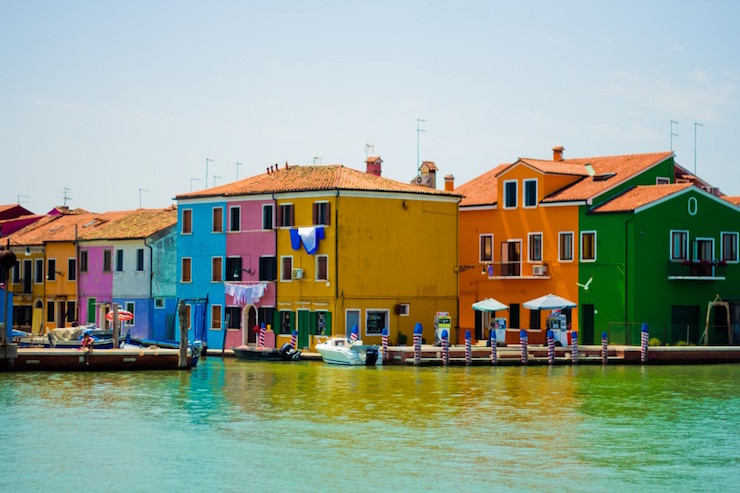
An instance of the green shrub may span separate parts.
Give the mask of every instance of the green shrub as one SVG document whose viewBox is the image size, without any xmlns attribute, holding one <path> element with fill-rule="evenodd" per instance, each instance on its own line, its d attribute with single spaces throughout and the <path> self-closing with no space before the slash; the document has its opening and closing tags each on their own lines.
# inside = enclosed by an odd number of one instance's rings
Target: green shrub
<svg viewBox="0 0 740 493">
<path fill-rule="evenodd" d="M 661 346 L 662 344 L 662 343 L 659 338 L 655 337 L 649 339 L 648 344 L 650 346 Z"/>
<path fill-rule="evenodd" d="M 675 345 L 678 346 L 687 346 L 690 344 L 687 342 L 682 340 L 678 340 Z"/>
</svg>

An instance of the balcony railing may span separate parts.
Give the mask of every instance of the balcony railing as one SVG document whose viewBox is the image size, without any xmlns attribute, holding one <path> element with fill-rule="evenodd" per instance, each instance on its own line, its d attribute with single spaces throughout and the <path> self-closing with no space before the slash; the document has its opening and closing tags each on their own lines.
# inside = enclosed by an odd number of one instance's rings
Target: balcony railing
<svg viewBox="0 0 740 493">
<path fill-rule="evenodd" d="M 504 279 L 511 278 L 536 278 L 549 279 L 549 265 L 545 262 L 532 263 L 527 261 L 513 261 L 511 262 L 490 262 L 483 264 L 481 274 L 490 278 Z"/>
<path fill-rule="evenodd" d="M 687 260 L 679 261 L 672 261 L 668 260 L 667 277 L 672 280 L 693 280 L 725 280 L 726 262 L 714 260 L 712 261 Z"/>
</svg>

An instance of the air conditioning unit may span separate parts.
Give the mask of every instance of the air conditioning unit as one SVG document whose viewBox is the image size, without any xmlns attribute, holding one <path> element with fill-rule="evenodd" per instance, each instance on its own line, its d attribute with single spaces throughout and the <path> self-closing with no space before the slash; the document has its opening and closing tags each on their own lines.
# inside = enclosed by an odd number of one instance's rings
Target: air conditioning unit
<svg viewBox="0 0 740 493">
<path fill-rule="evenodd" d="M 533 268 L 533 275 L 536 276 L 545 276 L 546 274 L 546 269 L 545 265 L 534 265 Z"/>
<path fill-rule="evenodd" d="M 303 269 L 299 268 L 293 268 L 292 271 L 292 279 L 302 279 L 304 274 Z"/>
</svg>

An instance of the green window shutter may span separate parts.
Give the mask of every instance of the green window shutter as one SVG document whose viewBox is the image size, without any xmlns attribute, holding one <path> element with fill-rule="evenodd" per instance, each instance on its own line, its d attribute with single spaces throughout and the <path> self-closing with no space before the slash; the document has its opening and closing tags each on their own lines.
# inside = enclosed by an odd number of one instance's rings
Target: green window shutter
<svg viewBox="0 0 740 493">
<path fill-rule="evenodd" d="M 327 336 L 331 336 L 332 332 L 332 313 L 330 312 L 326 312 L 326 325 L 325 332 Z"/>
<path fill-rule="evenodd" d="M 272 325 L 271 327 L 274 333 L 279 333 L 280 329 L 280 314 L 281 312 L 277 310 L 276 309 L 273 313 L 272 321 Z"/>
<path fill-rule="evenodd" d="M 315 312 L 310 312 L 309 316 L 310 324 L 309 328 L 309 332 L 312 336 L 317 334 L 317 313 Z"/>
</svg>

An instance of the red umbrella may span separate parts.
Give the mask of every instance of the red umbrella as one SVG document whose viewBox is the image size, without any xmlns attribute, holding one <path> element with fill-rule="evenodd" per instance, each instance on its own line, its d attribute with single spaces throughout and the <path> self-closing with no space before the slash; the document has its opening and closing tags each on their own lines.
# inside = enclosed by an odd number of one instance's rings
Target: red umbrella
<svg viewBox="0 0 740 493">
<path fill-rule="evenodd" d="M 125 310 L 118 310 L 118 321 L 129 321 L 134 319 L 134 315 L 132 312 Z M 113 311 L 109 311 L 105 317 L 107 321 L 113 321 Z"/>
</svg>

